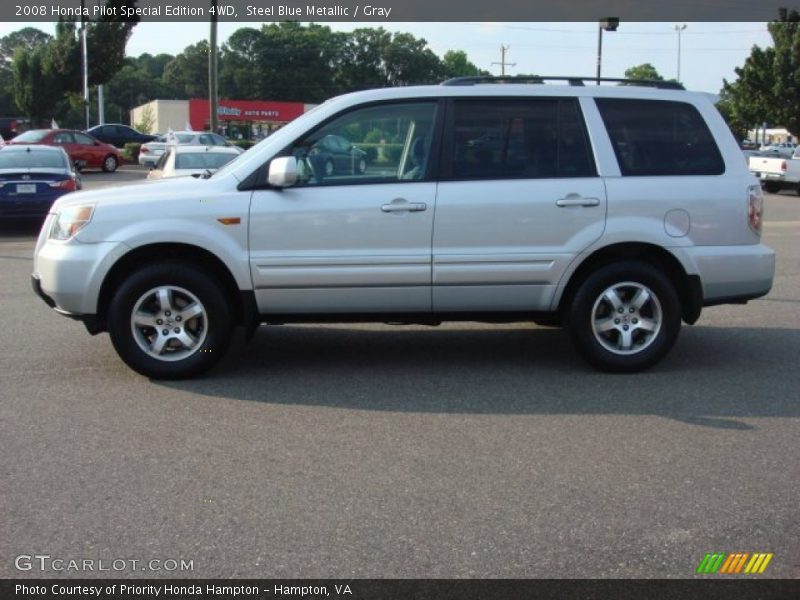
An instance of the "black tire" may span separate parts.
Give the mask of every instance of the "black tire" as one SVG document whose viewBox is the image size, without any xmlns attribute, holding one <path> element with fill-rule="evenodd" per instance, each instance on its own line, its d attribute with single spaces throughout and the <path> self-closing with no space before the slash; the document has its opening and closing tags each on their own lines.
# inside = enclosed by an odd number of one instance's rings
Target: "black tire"
<svg viewBox="0 0 800 600">
<path fill-rule="evenodd" d="M 590 274 L 579 286 L 567 311 L 569 331 L 575 345 L 582 357 L 598 369 L 611 372 L 637 372 L 653 366 L 667 354 L 676 341 L 681 325 L 681 311 L 679 298 L 672 283 L 656 266 L 640 261 L 627 261 L 607 265 Z M 637 307 L 637 299 L 650 298 Z"/>
<path fill-rule="evenodd" d="M 108 312 L 108 329 L 114 348 L 125 363 L 140 374 L 156 379 L 181 379 L 196 376 L 210 369 L 224 354 L 229 346 L 233 330 L 232 311 L 220 286 L 205 272 L 185 263 L 167 262 L 145 267 L 128 276 L 116 291 L 111 301 Z M 152 326 L 134 324 L 134 312 L 148 320 L 152 319 Z M 160 303 L 158 290 L 167 290 L 166 309 Z M 203 310 L 191 318 L 189 309 L 197 310 Z M 191 346 L 184 344 L 181 340 L 194 342 Z"/>
<path fill-rule="evenodd" d="M 102 166 L 102 170 L 106 172 L 115 172 L 118 166 L 118 162 L 115 156 L 108 154 L 103 160 Z"/>
<path fill-rule="evenodd" d="M 769 182 L 765 182 L 763 185 L 764 188 L 768 193 L 775 194 L 779 193 L 782 188 L 782 184 L 778 182 L 771 181 Z"/>
</svg>

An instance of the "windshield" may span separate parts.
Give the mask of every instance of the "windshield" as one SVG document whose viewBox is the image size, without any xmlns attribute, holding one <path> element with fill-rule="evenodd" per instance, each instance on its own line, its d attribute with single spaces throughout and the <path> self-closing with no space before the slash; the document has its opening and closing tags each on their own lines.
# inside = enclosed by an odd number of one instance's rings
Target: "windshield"
<svg viewBox="0 0 800 600">
<path fill-rule="evenodd" d="M 175 169 L 216 169 L 229 162 L 238 155 L 231 153 L 216 153 L 201 152 L 197 153 L 183 153 L 176 155 Z"/>
<path fill-rule="evenodd" d="M 49 132 L 49 130 L 30 130 L 15 137 L 12 141 L 16 142 L 20 142 L 35 143 L 41 141 Z"/>
</svg>

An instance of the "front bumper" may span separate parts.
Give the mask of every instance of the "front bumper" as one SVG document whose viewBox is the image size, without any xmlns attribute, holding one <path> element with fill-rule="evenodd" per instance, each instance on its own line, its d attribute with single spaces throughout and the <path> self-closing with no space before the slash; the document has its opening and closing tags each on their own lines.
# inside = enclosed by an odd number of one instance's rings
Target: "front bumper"
<svg viewBox="0 0 800 600">
<path fill-rule="evenodd" d="M 33 282 L 34 290 L 46 303 L 62 314 L 78 318 L 82 315 L 93 315 L 98 313 L 98 301 L 102 284 L 111 268 L 129 249 L 127 245 L 117 242 L 81 243 L 73 239 L 66 242 L 55 241 L 47 239 L 48 223 L 45 223 L 34 255 Z"/>
<path fill-rule="evenodd" d="M 82 322 L 90 334 L 95 335 L 104 330 L 104 327 L 97 315 L 93 314 L 81 314 L 71 313 L 58 308 L 54 299 L 47 295 L 42 289 L 40 278 L 35 274 L 31 274 L 31 284 L 34 292 L 51 308 L 63 315 Z"/>
</svg>

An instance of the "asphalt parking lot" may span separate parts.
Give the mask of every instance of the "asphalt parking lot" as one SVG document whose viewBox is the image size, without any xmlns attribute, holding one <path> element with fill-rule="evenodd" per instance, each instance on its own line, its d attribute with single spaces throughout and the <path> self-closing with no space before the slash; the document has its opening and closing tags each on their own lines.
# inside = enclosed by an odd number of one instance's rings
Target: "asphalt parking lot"
<svg viewBox="0 0 800 600">
<path fill-rule="evenodd" d="M 16 570 L 15 557 L 40 553 L 61 559 L 194 561 L 191 572 L 131 568 L 111 575 L 125 577 L 605 577 L 690 578 L 706 552 L 772 552 L 774 556 L 764 577 L 800 578 L 800 197 L 787 193 L 766 198 L 765 241 L 778 251 L 777 277 L 771 295 L 745 305 L 708 308 L 696 326 L 684 327 L 675 349 L 661 365 L 645 374 L 618 376 L 595 373 L 576 356 L 564 332 L 528 325 L 449 324 L 438 328 L 367 325 L 262 327 L 248 346 L 239 337 L 224 361 L 206 378 L 185 382 L 154 382 L 132 373 L 116 356 L 106 334 L 91 338 L 79 323 L 60 317 L 31 293 L 29 279 L 36 224 L 0 227 L 0 327 L 3 348 L 0 367 L 0 577 L 106 576 L 110 573 Z M 142 179 L 144 170 L 126 167 L 116 174 L 86 173 L 85 188 Z"/>
</svg>

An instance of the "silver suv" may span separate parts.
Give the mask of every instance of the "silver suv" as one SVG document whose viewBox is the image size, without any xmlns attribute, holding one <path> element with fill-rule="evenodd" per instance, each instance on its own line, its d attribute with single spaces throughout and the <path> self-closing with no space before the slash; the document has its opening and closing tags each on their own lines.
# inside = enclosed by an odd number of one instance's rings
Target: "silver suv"
<svg viewBox="0 0 800 600">
<path fill-rule="evenodd" d="M 436 323 L 447 320 L 524 321 L 566 326 L 580 354 L 599 369 L 628 372 L 644 369 L 658 362 L 674 344 L 682 322 L 695 323 L 705 305 L 745 302 L 768 293 L 774 276 L 774 252 L 760 243 L 763 196 L 728 128 L 706 95 L 667 84 L 649 86 L 584 85 L 580 79 L 545 85 L 542 80 L 501 84 L 485 78 L 462 78 L 443 85 L 372 90 L 334 98 L 305 114 L 206 179 L 181 178 L 150 184 L 70 194 L 55 203 L 37 242 L 32 280 L 36 293 L 58 312 L 82 320 L 91 334 L 107 331 L 119 355 L 132 369 L 154 378 L 191 377 L 208 369 L 224 354 L 236 325 L 252 333 L 262 323 L 341 321 Z M 355 148 L 331 169 L 319 144 L 333 135 Z"/>
</svg>

